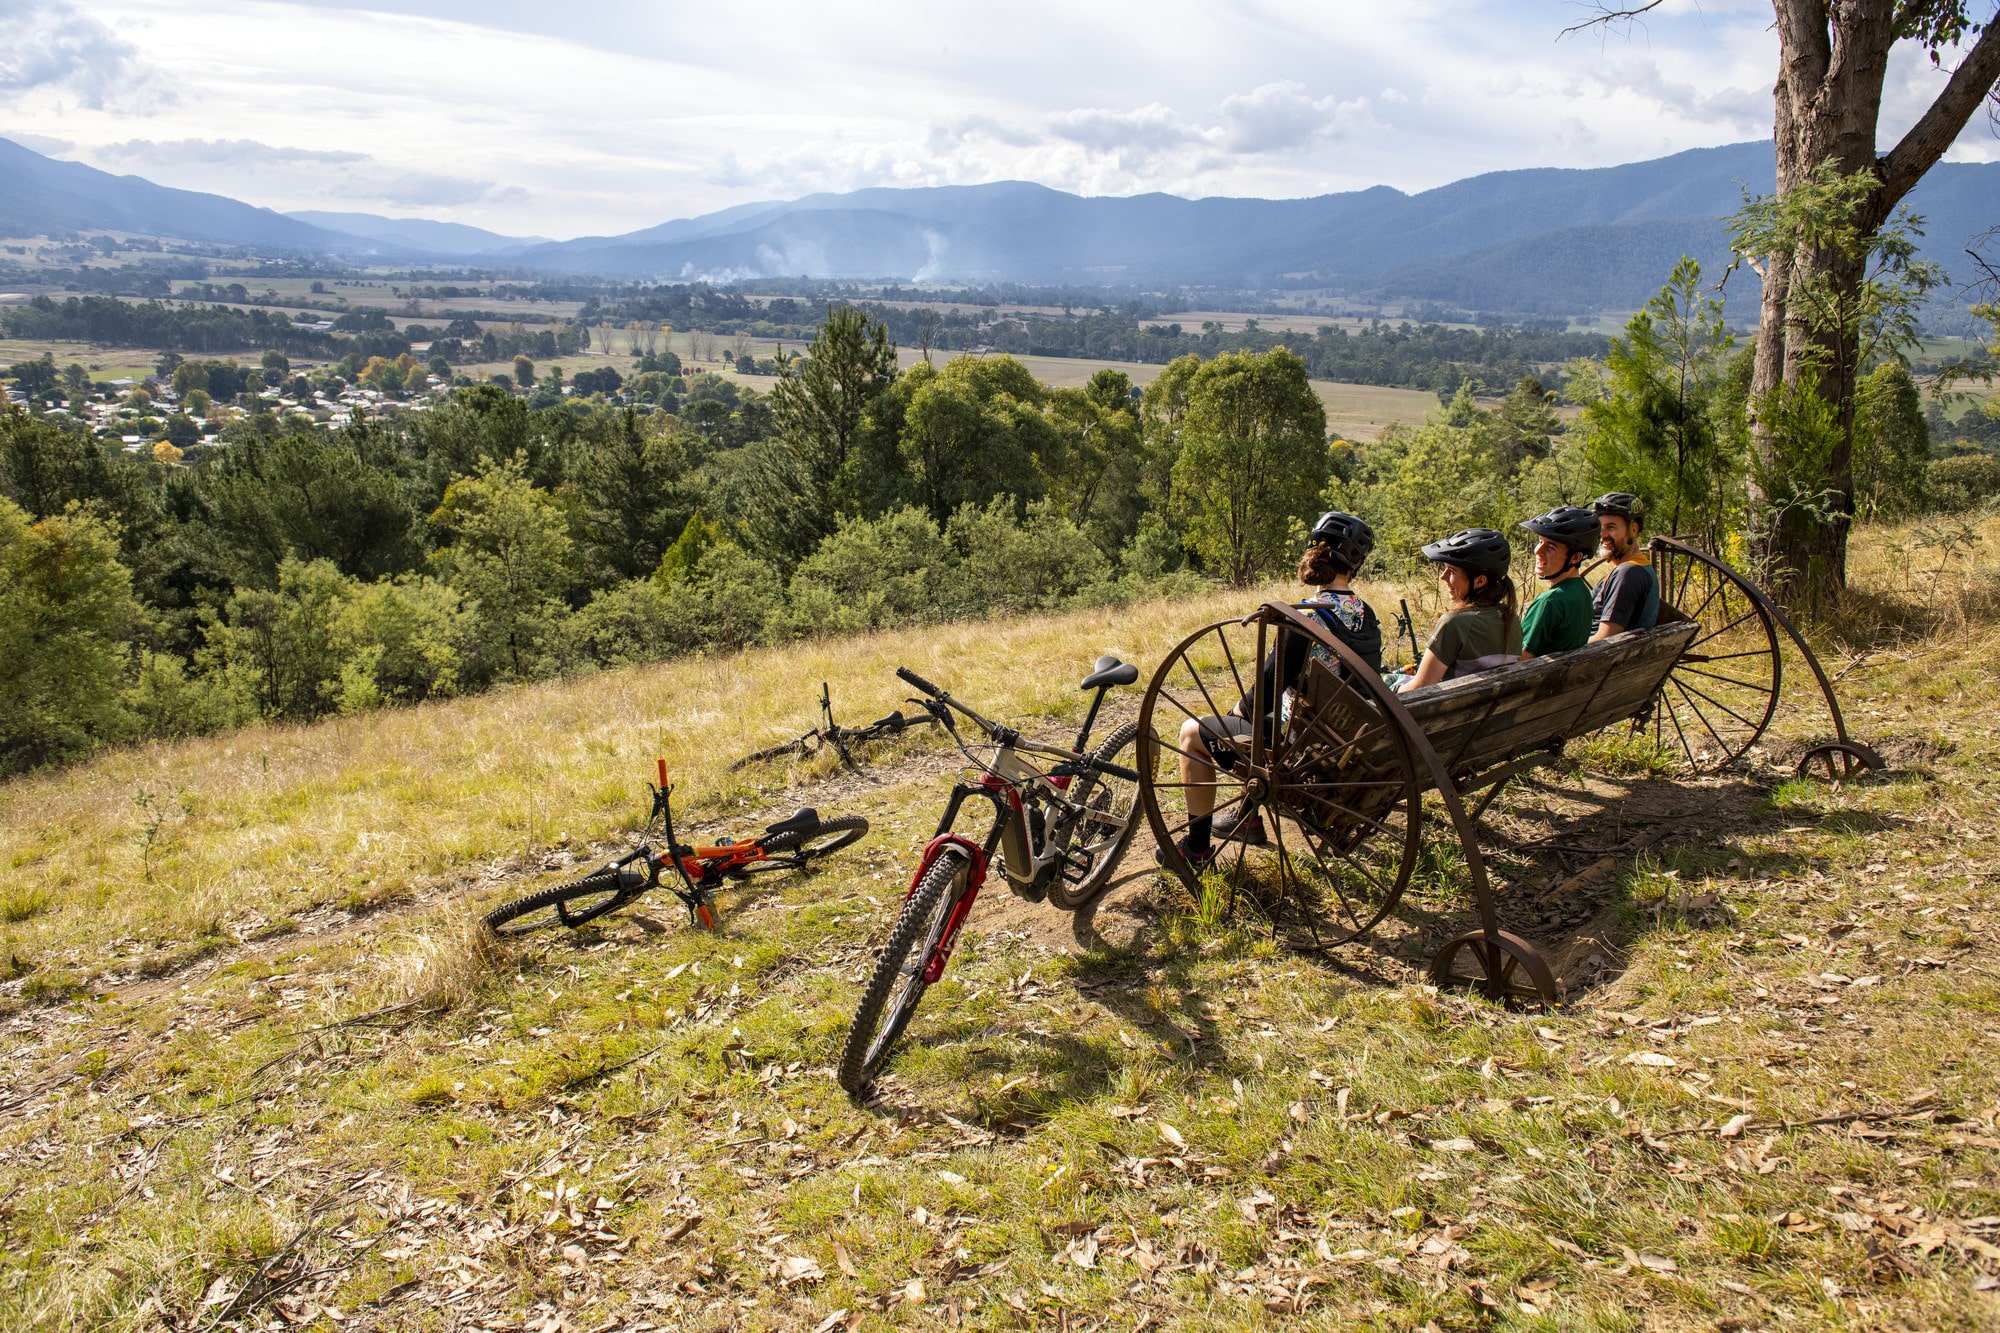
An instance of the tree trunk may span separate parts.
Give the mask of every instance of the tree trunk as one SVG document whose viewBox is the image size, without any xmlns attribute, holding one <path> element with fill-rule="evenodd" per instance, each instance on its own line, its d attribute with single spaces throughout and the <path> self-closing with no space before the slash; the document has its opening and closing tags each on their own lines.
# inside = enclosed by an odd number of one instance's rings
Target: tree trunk
<svg viewBox="0 0 2000 1333">
<path fill-rule="evenodd" d="M 1764 289 L 1752 388 L 1753 420 L 1749 534 L 1752 557 L 1781 601 L 1809 610 L 1827 605 L 1845 587 L 1847 539 L 1853 511 L 1852 440 L 1856 391 L 1862 369 L 1853 331 L 1811 329 L 1790 298 L 1802 281 L 1826 276 L 1845 297 L 1856 293 L 1865 278 L 1865 260 L 1805 245 L 1789 253 L 1764 256 Z M 1829 159 L 1843 175 L 1870 170 L 1881 183 L 1857 220 L 1864 233 L 1873 233 L 1949 146 L 2000 76 L 2000 24 L 1990 24 L 1956 68 L 1946 88 L 1891 152 L 1877 157 L 1876 139 L 1887 60 L 1897 40 L 1917 34 L 1898 30 L 1898 5 L 1885 0 L 1773 0 L 1781 54 L 1774 99 L 1776 188 L 1780 198 Z M 1839 441 L 1815 476 L 1801 476 L 1769 423 L 1770 396 L 1779 390 L 1798 391 L 1816 349 L 1823 374 L 1815 392 L 1836 411 Z M 1821 515 L 1789 501 L 1818 495 Z"/>
</svg>

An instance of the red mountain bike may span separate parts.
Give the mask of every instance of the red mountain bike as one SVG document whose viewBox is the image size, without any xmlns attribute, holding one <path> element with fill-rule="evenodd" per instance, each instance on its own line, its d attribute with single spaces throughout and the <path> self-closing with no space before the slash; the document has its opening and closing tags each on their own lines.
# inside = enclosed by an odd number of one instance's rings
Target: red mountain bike
<svg viewBox="0 0 2000 1333">
<path fill-rule="evenodd" d="M 1028 742 L 1017 730 L 984 718 L 904 667 L 896 674 L 927 697 L 917 702 L 949 732 L 981 775 L 954 785 L 936 834 L 924 852 L 906 899 L 865 988 L 838 1067 L 838 1082 L 852 1095 L 865 1089 L 912 1017 L 925 989 L 940 978 L 997 849 L 1009 888 L 1018 896 L 1071 911 L 1087 907 L 1105 891 L 1134 833 L 1139 773 L 1121 761 L 1139 733 L 1135 722 L 1120 724 L 1094 749 L 1085 749 L 1107 690 L 1136 681 L 1138 668 L 1105 655 L 1080 687 L 1098 692 L 1071 749 Z M 970 797 L 992 802 L 995 819 L 979 843 L 953 830 L 961 809 Z M 978 727 L 995 749 L 989 760 L 976 756 L 956 728 L 954 711 Z M 1028 760 L 1029 754 L 1057 761 L 1044 770 Z"/>
</svg>

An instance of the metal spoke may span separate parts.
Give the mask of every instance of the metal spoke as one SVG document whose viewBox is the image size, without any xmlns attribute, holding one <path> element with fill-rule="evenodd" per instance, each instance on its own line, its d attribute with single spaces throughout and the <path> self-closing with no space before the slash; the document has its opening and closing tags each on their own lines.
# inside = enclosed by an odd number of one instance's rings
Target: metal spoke
<svg viewBox="0 0 2000 1333">
<path fill-rule="evenodd" d="M 1704 634 L 1690 643 L 1687 648 L 1691 650 L 1701 644 L 1715 640 L 1746 621 L 1759 616 L 1755 606 L 1728 624 L 1712 632 Z"/>
<path fill-rule="evenodd" d="M 1750 690 L 1768 693 L 1769 687 L 1767 683 L 1741 680 L 1711 672 L 1702 670 L 1683 661 L 1675 667 L 1676 674 L 1683 673 L 1697 675 Z"/>
<path fill-rule="evenodd" d="M 1756 724 L 1735 711 L 1725 704 L 1698 688 L 1680 681 L 1677 671 L 1672 679 L 1676 686 L 1686 693 L 1690 692 L 1708 702 L 1754 732 L 1758 729 Z"/>
<path fill-rule="evenodd" d="M 1731 747 L 1720 736 L 1709 722 L 1704 712 L 1688 696 L 1686 691 L 1682 688 L 1682 695 L 1688 706 L 1703 726 L 1724 752 L 1724 761 L 1731 757 Z M 1681 688 L 1678 682 L 1674 682 L 1670 680 L 1677 688 Z"/>
<path fill-rule="evenodd" d="M 1769 657 L 1774 655 L 1774 650 L 1768 646 L 1757 649 L 1725 654 L 1701 654 L 1698 660 L 1711 664 L 1718 662 L 1749 657 Z"/>
<path fill-rule="evenodd" d="M 1226 660 L 1237 687 L 1239 696 L 1246 699 L 1250 697 L 1250 690 L 1244 686 L 1241 674 L 1236 665 L 1233 654 L 1230 648 L 1226 631 L 1218 629 L 1217 636 L 1222 646 Z"/>
</svg>

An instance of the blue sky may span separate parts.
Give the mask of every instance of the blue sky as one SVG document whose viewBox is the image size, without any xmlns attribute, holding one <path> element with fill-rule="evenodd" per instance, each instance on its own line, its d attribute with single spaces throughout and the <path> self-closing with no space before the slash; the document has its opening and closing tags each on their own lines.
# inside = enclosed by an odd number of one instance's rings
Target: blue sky
<svg viewBox="0 0 2000 1333">
<path fill-rule="evenodd" d="M 1677 0 L 1628 30 L 1560 36 L 1588 12 L 1569 0 L 1268 3 L 1222 0 L 836 5 L 769 0 L 747 5 L 438 0 L 367 5 L 257 0 L 0 0 L 0 132 L 47 153 L 282 209 L 347 209 L 469 222 L 512 234 L 572 235 L 619 232 L 746 201 L 876 185 L 934 185 L 1023 178 L 1082 193 L 1301 196 L 1386 184 L 1412 192 L 1501 167 L 1606 165 L 1767 135 L 1776 46 L 1764 0 Z M 1912 55 L 1891 72 L 1886 129 L 1900 131 L 1943 80 Z M 1980 116 L 1952 153 L 1961 160 L 2000 160 L 2000 142 Z"/>
</svg>

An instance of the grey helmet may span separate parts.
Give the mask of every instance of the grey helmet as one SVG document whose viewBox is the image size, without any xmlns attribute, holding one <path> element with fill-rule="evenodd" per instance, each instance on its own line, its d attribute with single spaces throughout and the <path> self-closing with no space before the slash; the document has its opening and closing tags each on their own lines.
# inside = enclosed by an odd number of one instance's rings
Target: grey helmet
<svg viewBox="0 0 2000 1333">
<path fill-rule="evenodd" d="M 1484 573 L 1496 580 L 1508 577 L 1512 558 L 1511 546 L 1504 534 L 1491 528 L 1472 528 L 1425 545 L 1420 550 L 1428 561 L 1456 566 L 1472 573 Z"/>
<path fill-rule="evenodd" d="M 1600 543 L 1600 526 L 1597 516 L 1589 509 L 1571 505 L 1563 505 L 1522 522 L 1520 526 L 1531 533 L 1563 545 L 1574 555 L 1587 557 Z"/>
<path fill-rule="evenodd" d="M 1369 525 L 1358 516 L 1338 511 L 1329 511 L 1321 516 L 1312 528 L 1309 543 L 1326 546 L 1334 558 L 1351 571 L 1358 571 L 1374 548 L 1375 537 Z"/>
<path fill-rule="evenodd" d="M 1591 508 L 1596 516 L 1613 516 L 1625 518 L 1637 525 L 1644 525 L 1644 507 L 1638 496 L 1625 492 L 1611 492 L 1603 495 L 1592 501 Z"/>
</svg>

